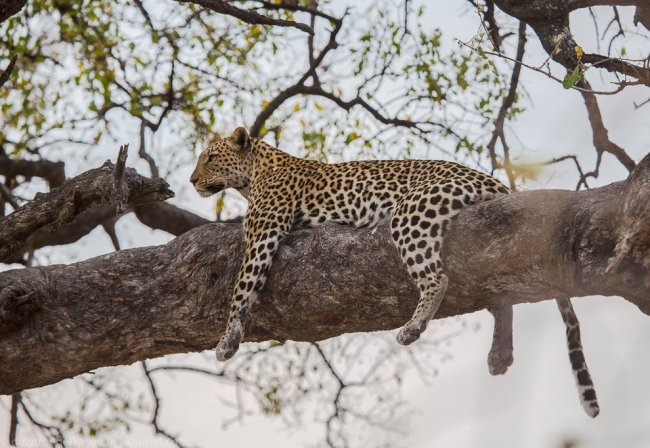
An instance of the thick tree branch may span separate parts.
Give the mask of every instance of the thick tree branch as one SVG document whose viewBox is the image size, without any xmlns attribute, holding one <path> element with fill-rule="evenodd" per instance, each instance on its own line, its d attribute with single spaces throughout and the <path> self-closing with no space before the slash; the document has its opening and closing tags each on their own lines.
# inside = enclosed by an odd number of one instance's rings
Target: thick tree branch
<svg viewBox="0 0 650 448">
<path fill-rule="evenodd" d="M 610 72 L 623 74 L 637 79 L 645 85 L 650 87 L 650 68 L 638 66 L 618 58 L 613 58 L 597 54 L 584 54 L 581 60 L 585 63 L 590 64 L 594 67 L 599 68 L 603 68 Z"/>
<path fill-rule="evenodd" d="M 20 11 L 26 3 L 26 0 L 0 0 L 0 23 L 3 22 L 12 16 Z"/>
<path fill-rule="evenodd" d="M 311 35 L 315 34 L 312 28 L 304 24 L 280 19 L 276 19 L 264 16 L 254 11 L 237 8 L 222 0 L 188 0 L 189 2 L 197 4 L 220 14 L 229 15 L 239 19 L 246 23 L 256 25 L 266 25 L 286 27 L 294 27 Z"/>
<path fill-rule="evenodd" d="M 236 224 L 209 224 L 184 234 L 165 246 L 126 250 L 67 266 L 38 267 L 0 273 L 0 366 L 0 395 L 59 381 L 102 366 L 126 364 L 166 354 L 213 349 L 225 327 L 233 285 L 237 277 L 245 246 L 243 228 Z M 518 193 L 463 209 L 446 236 L 442 259 L 451 285 L 436 317 L 440 318 L 513 304 L 590 295 L 622 296 L 650 315 L 650 225 L 650 155 L 634 169 L 628 180 L 593 190 L 576 192 L 553 190 Z M 354 229 L 330 223 L 318 229 L 294 232 L 287 237 L 276 256 L 269 280 L 250 312 L 246 332 L 247 341 L 280 340 L 318 341 L 344 333 L 383 330 L 399 327 L 410 318 L 419 295 L 391 242 L 388 230 Z"/>
<path fill-rule="evenodd" d="M 634 18 L 633 19 L 635 25 L 641 24 L 648 30 L 650 30 L 650 5 L 646 5 L 644 6 L 637 6 Z"/>
<path fill-rule="evenodd" d="M 123 167 L 125 156 L 118 161 L 117 168 L 108 160 L 102 167 L 88 171 L 65 182 L 59 187 L 46 194 L 39 194 L 31 201 L 0 221 L 0 263 L 5 261 L 24 246 L 26 241 L 34 232 L 43 227 L 53 230 L 62 225 L 72 222 L 76 216 L 95 203 L 107 200 L 114 206 L 118 213 L 123 212 L 126 206 L 133 206 L 150 202 L 162 201 L 174 196 L 167 183 L 161 179 L 151 179 L 141 176 L 133 169 Z"/>
<path fill-rule="evenodd" d="M 635 6 L 643 8 L 647 6 L 647 0 L 494 0 L 495 4 L 506 13 L 527 22 L 530 20 L 551 20 L 561 18 L 578 9 L 596 6 Z"/>
<path fill-rule="evenodd" d="M 151 203 L 137 206 L 134 210 L 137 217 L 142 223 L 153 229 L 162 230 L 176 236 L 178 236 L 194 228 L 210 223 L 211 221 L 188 211 L 167 203 Z M 224 220 L 218 219 L 214 222 L 223 223 L 231 223 L 242 222 L 242 216 Z"/>
<path fill-rule="evenodd" d="M 601 5 L 623 6 L 634 5 L 640 7 L 643 14 L 643 8 L 647 8 L 647 0 L 576 0 L 572 1 L 558 0 L 549 1 L 541 0 L 495 0 L 495 4 L 505 12 L 514 17 L 529 24 L 538 36 L 545 51 L 556 61 L 572 72 L 581 62 L 635 78 L 645 85 L 650 86 L 650 68 L 643 66 L 638 66 L 618 58 L 613 58 L 596 54 L 585 54 L 579 59 L 576 52 L 577 44 L 570 31 L 569 22 L 569 12 L 586 7 Z M 561 40 L 557 41 L 559 35 Z M 638 18 L 643 16 L 634 16 Z"/>
<path fill-rule="evenodd" d="M 264 10 L 285 10 L 305 12 L 328 20 L 332 22 L 337 22 L 339 19 L 333 16 L 327 14 L 319 10 L 315 7 L 310 7 L 303 5 L 295 1 L 285 1 L 275 2 L 260 0 L 255 0 L 255 2 L 261 4 Z"/>
<path fill-rule="evenodd" d="M 19 175 L 27 178 L 36 177 L 40 177 L 46 180 L 49 184 L 51 189 L 60 186 L 65 180 L 65 166 L 64 162 L 54 162 L 47 160 L 32 161 L 20 159 L 12 159 L 0 153 L 0 174 L 6 178 L 14 178 Z"/>
</svg>

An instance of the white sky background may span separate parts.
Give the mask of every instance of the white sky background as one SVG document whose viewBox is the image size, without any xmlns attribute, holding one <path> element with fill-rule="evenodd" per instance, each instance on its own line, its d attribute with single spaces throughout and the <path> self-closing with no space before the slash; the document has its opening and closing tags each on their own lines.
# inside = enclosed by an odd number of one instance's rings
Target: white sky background
<svg viewBox="0 0 650 448">
<path fill-rule="evenodd" d="M 490 345 L 493 319 L 486 311 L 467 316 L 469 323 L 480 323 L 481 331 L 465 333 L 445 348 L 454 358 L 439 365 L 439 374 L 430 387 L 425 385 L 412 373 L 404 383 L 405 396 L 419 413 L 411 420 L 412 434 L 400 444 L 414 448 L 437 447 L 561 447 L 564 440 L 577 439 L 582 447 L 650 447 L 650 386 L 647 379 L 650 368 L 650 318 L 621 298 L 574 298 L 574 305 L 580 319 L 586 358 L 595 384 L 602 413 L 592 421 L 581 408 L 568 360 L 562 319 L 553 301 L 515 306 L 514 322 L 515 362 L 504 377 L 489 376 L 486 360 Z M 322 428 L 311 426 L 311 413 L 305 413 L 303 428 L 287 430 L 280 421 L 251 416 L 223 431 L 220 424 L 233 413 L 217 399 L 224 391 L 217 383 L 194 376 L 157 374 L 156 381 L 163 397 L 161 423 L 166 429 L 198 445 L 208 447 L 260 446 L 271 447 L 302 447 L 315 442 Z M 567 90 L 540 74 L 524 69 L 520 80 L 534 102 L 524 101 L 527 110 L 508 130 L 509 143 L 514 152 L 528 160 L 544 160 L 567 154 L 578 154 L 586 171 L 596 163 L 591 131 L 581 94 Z M 630 88 L 617 95 L 598 98 L 610 139 L 624 148 L 636 162 L 650 151 L 650 105 L 635 111 L 632 102 L 646 100 L 648 89 Z M 476 32 L 479 22 L 463 0 L 451 2 L 429 2 L 425 23 L 441 28 L 446 41 L 456 37 L 467 42 Z M 52 251 L 50 262 L 65 263 L 113 251 L 110 241 L 101 229 L 97 229 L 78 243 Z M 214 198 L 202 199 L 192 191 L 187 180 L 193 167 L 188 165 L 167 178 L 178 197 L 172 203 L 214 219 Z M 172 236 L 146 228 L 130 215 L 118 222 L 118 233 L 124 248 L 165 243 Z M 540 182 L 528 184 L 529 188 L 574 188 L 578 178 L 572 162 L 565 162 L 546 173 Z M 586 52 L 596 52 L 593 24 L 587 11 L 572 14 L 572 31 Z M 69 177 L 116 156 L 116 149 L 111 145 L 75 163 L 65 160 Z M 625 178 L 627 171 L 611 156 L 605 155 L 599 178 L 589 185 L 602 185 Z M 526 61 L 536 66 L 546 58 L 530 28 Z M 73 382 L 67 381 L 41 392 L 63 406 Z M 611 89 L 593 69 L 588 76 L 595 89 Z M 0 445 L 7 440 L 8 416 L 0 416 Z M 147 174 L 147 167 L 133 151 L 128 163 Z M 150 428 L 136 428 L 130 437 L 137 439 L 153 437 Z M 647 48 L 638 55 L 631 51 L 639 42 L 637 38 L 626 47 L 630 58 L 647 55 Z M 140 368 L 119 368 L 126 376 L 138 377 Z M 619 8 L 622 15 L 632 17 L 632 8 Z M 232 207 L 243 206 L 243 199 L 233 199 Z M 9 403 L 6 397 L 0 400 L 5 410 Z M 598 12 L 608 18 L 610 13 L 603 9 Z"/>
</svg>

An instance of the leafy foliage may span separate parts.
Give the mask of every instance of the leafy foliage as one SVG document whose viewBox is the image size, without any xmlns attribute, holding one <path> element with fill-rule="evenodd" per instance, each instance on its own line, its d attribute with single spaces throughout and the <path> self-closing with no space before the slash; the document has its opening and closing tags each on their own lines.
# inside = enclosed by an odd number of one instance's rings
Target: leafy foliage
<svg viewBox="0 0 650 448">
<path fill-rule="evenodd" d="M 425 153 L 431 144 L 445 151 L 481 151 L 481 126 L 490 121 L 494 105 L 503 95 L 504 83 L 487 62 L 459 48 L 447 53 L 442 51 L 440 30 L 426 31 L 418 21 L 423 11 L 410 11 L 407 21 L 391 3 L 381 3 L 355 13 L 338 25 L 326 20 L 316 21 L 317 37 L 312 41 L 297 32 L 244 24 L 234 19 L 210 13 L 194 5 L 165 2 L 152 5 L 138 1 L 87 1 L 50 0 L 31 2 L 23 12 L 0 25 L 0 33 L 6 35 L 0 58 L 20 54 L 18 67 L 9 87 L 0 92 L 3 98 L 0 140 L 13 156 L 25 150 L 36 154 L 41 148 L 72 143 L 87 147 L 98 143 L 103 137 L 116 138 L 128 122 L 140 127 L 141 143 L 145 143 L 144 132 L 160 133 L 176 153 L 200 150 L 206 142 L 240 124 L 250 124 L 282 91 L 302 77 L 320 51 L 328 51 L 313 72 L 325 98 L 293 97 L 283 102 L 261 126 L 262 136 L 272 130 L 277 140 L 282 135 L 289 149 L 324 161 L 333 153 L 347 159 L 359 157 L 406 157 Z M 468 120 L 466 107 L 458 107 L 470 97 L 476 98 L 476 121 Z M 345 34 L 333 49 L 327 49 L 327 43 L 340 26 Z M 292 11 L 275 14 L 292 20 Z M 162 155 L 166 150 L 146 148 Z M 293 145 L 297 136 L 303 145 Z M 355 103 L 341 108 L 340 102 Z M 281 61 L 295 61 L 291 64 L 277 64 Z M 334 56 L 348 52 L 349 57 Z"/>
</svg>

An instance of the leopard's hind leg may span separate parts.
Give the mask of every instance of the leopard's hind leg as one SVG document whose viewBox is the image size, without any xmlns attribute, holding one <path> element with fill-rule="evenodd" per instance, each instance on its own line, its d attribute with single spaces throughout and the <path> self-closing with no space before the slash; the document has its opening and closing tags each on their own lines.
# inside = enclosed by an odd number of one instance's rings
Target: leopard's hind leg
<svg viewBox="0 0 650 448">
<path fill-rule="evenodd" d="M 507 369 L 513 362 L 513 309 L 512 305 L 505 306 L 488 309 L 495 319 L 492 345 L 488 357 L 488 362 L 489 372 L 493 375 L 500 375 L 506 373 Z"/>
<path fill-rule="evenodd" d="M 413 316 L 399 332 L 397 338 L 398 342 L 403 345 L 408 345 L 419 339 L 420 335 L 426 328 L 428 323 L 434 316 L 446 292 L 448 280 L 442 269 L 440 258 L 442 239 L 451 218 L 466 204 L 452 194 L 453 180 L 448 179 L 437 183 L 429 183 L 414 187 L 405 196 L 396 208 L 391 222 L 392 238 L 409 272 L 417 284 L 420 292 L 420 298 Z"/>
</svg>

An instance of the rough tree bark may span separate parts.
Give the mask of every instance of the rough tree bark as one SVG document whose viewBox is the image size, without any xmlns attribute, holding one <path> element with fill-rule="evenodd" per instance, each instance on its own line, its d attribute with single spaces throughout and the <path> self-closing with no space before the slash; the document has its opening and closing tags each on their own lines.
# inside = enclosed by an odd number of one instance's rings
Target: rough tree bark
<svg viewBox="0 0 650 448">
<path fill-rule="evenodd" d="M 12 16 L 20 11 L 26 3 L 26 0 L 0 0 L 0 23 L 6 20 Z"/>
<path fill-rule="evenodd" d="M 10 271 L 0 274 L 0 395 L 45 385 L 103 366 L 125 364 L 165 354 L 213 349 L 225 327 L 231 292 L 244 250 L 244 232 L 239 224 L 208 224 L 182 235 L 165 246 L 126 250 L 67 266 L 62 265 Z M 627 180 L 589 191 L 544 190 L 518 193 L 463 209 L 446 237 L 443 260 L 451 285 L 436 317 L 441 318 L 511 304 L 590 295 L 622 296 L 650 315 L 650 158 L 648 154 Z M 291 233 L 278 253 L 267 283 L 247 319 L 246 341 L 291 340 L 315 341 L 350 332 L 386 330 L 400 326 L 409 319 L 417 301 L 418 292 L 392 245 L 386 228 L 358 230 L 333 224 L 316 229 Z"/>
</svg>

